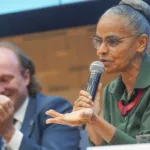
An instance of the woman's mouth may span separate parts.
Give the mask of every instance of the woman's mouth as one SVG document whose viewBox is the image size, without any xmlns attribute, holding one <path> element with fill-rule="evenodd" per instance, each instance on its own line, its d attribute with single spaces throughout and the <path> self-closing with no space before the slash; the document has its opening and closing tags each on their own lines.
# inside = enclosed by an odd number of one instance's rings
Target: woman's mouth
<svg viewBox="0 0 150 150">
<path fill-rule="evenodd" d="M 111 64 L 113 62 L 111 60 L 105 59 L 100 59 L 100 60 L 104 65 L 105 67 Z"/>
</svg>

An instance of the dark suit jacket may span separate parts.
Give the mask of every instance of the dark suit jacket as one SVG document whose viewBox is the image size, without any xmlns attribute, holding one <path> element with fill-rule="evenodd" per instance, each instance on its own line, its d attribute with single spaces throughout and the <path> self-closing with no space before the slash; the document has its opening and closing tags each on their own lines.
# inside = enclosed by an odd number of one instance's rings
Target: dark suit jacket
<svg viewBox="0 0 150 150">
<path fill-rule="evenodd" d="M 47 110 L 52 109 L 62 113 L 71 112 L 72 108 L 70 103 L 64 99 L 60 97 L 50 96 L 46 96 L 39 93 L 34 97 L 29 97 L 29 102 L 26 113 L 24 121 L 22 125 L 21 131 L 24 135 L 19 150 L 78 150 L 80 139 L 80 134 L 77 128 L 75 127 L 70 127 L 65 125 L 53 124 L 46 125 L 45 122 L 47 118 L 50 118 L 45 113 Z"/>
</svg>

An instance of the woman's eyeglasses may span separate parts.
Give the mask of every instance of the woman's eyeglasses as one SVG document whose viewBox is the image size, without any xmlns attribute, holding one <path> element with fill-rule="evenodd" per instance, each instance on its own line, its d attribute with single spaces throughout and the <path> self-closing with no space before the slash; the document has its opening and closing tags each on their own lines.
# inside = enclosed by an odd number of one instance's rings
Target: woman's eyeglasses
<svg viewBox="0 0 150 150">
<path fill-rule="evenodd" d="M 95 36 L 91 37 L 92 39 L 93 44 L 94 48 L 98 50 L 98 48 L 99 50 L 103 42 L 104 42 L 105 43 L 107 47 L 112 48 L 116 47 L 120 44 L 122 39 L 130 38 L 137 37 L 140 35 L 131 35 L 133 36 L 123 37 L 115 37 L 117 36 L 112 37 L 114 36 L 108 37 L 105 39 L 103 40 L 105 41 L 101 40 L 103 39 L 98 36 Z"/>
</svg>

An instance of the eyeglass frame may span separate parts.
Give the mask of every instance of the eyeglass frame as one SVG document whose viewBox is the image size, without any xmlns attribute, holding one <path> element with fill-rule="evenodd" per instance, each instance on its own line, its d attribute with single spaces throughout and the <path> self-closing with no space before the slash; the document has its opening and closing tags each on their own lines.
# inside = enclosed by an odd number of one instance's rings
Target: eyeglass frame
<svg viewBox="0 0 150 150">
<path fill-rule="evenodd" d="M 108 40 L 108 39 L 112 39 L 114 38 L 112 37 L 106 37 L 103 41 L 100 37 L 96 35 L 91 37 L 93 45 L 94 48 L 98 50 L 102 44 L 103 42 L 104 40 L 104 42 Z M 120 40 L 130 38 L 136 37 L 137 38 L 142 34 L 137 34 L 139 35 L 133 35 L 125 37 L 116 37 L 113 39 L 115 39 L 119 40 L 118 44 L 115 46 L 108 46 L 107 41 L 106 43 L 107 47 L 109 47 L 113 48 L 118 46 L 120 42 Z M 98 38 L 98 39 L 102 40 L 102 42 L 100 46 L 99 47 L 98 49 L 94 42 L 94 38 Z"/>
</svg>

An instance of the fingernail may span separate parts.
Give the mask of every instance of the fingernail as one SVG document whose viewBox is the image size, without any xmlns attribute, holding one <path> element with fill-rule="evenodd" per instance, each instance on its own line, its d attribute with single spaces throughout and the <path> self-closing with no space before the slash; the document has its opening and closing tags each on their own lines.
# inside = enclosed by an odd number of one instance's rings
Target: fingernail
<svg viewBox="0 0 150 150">
<path fill-rule="evenodd" d="M 91 105 L 94 105 L 93 101 L 91 101 Z"/>
<path fill-rule="evenodd" d="M 87 98 L 92 99 L 92 96 L 91 95 Z"/>
</svg>

